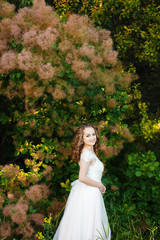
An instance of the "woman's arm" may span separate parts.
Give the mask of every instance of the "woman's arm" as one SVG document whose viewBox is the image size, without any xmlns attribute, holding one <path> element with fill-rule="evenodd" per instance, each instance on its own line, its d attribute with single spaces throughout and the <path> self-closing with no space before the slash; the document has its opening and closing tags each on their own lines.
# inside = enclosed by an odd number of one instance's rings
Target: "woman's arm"
<svg viewBox="0 0 160 240">
<path fill-rule="evenodd" d="M 94 180 L 90 179 L 92 178 L 87 177 L 88 170 L 90 165 L 90 162 L 87 162 L 82 159 L 81 158 L 80 166 L 79 177 L 79 181 L 86 184 L 90 186 L 98 187 L 102 193 L 104 193 L 106 189 L 104 185 L 100 182 L 98 182 Z"/>
</svg>

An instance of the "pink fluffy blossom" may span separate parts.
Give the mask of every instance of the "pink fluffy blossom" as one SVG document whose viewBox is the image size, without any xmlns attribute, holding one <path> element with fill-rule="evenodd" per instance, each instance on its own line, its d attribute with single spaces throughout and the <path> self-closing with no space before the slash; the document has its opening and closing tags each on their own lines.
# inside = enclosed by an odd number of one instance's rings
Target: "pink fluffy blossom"
<svg viewBox="0 0 160 240">
<path fill-rule="evenodd" d="M 101 56 L 99 54 L 95 56 L 94 57 L 91 61 L 91 62 L 94 67 L 102 63 L 103 60 Z"/>
<path fill-rule="evenodd" d="M 9 217 L 13 212 L 13 210 L 15 205 L 13 204 L 8 204 L 10 205 L 6 205 L 3 209 L 3 214 L 5 217 Z"/>
<path fill-rule="evenodd" d="M 70 15 L 67 21 L 64 25 L 64 31 L 67 35 L 72 36 L 71 42 L 72 41 L 80 42 L 87 41 L 97 43 L 98 43 L 99 39 L 99 37 L 98 30 L 92 26 L 90 19 L 86 16 L 80 16 L 75 14 L 71 14 L 73 15 Z"/>
<path fill-rule="evenodd" d="M 104 56 L 103 56 L 106 63 L 108 63 L 112 65 L 115 65 L 117 63 L 117 59 L 118 53 L 117 51 L 113 51 L 109 52 L 104 52 Z"/>
<path fill-rule="evenodd" d="M 81 47 L 79 51 L 82 56 L 85 56 L 91 59 L 93 59 L 95 55 L 95 47 L 94 46 L 90 46 L 86 43 L 84 43 L 82 47 Z"/>
<path fill-rule="evenodd" d="M 107 106 L 110 108 L 115 108 L 117 104 L 115 99 L 111 99 L 107 102 Z"/>
<path fill-rule="evenodd" d="M 100 149 L 103 151 L 104 151 L 106 157 L 109 158 L 113 156 L 114 154 L 114 148 L 111 146 L 105 146 L 103 143 L 101 147 L 100 145 Z"/>
<path fill-rule="evenodd" d="M 44 88 L 42 87 L 36 87 L 34 91 L 33 90 L 33 95 L 35 98 L 39 98 L 39 97 L 43 96 L 44 90 Z"/>
<path fill-rule="evenodd" d="M 77 42 L 87 41 L 96 43 L 99 41 L 99 37 L 98 30 L 92 26 L 90 19 L 86 16 L 80 16 L 75 14 L 71 14 L 73 15 L 70 15 L 67 21 L 64 25 L 64 32 L 68 35 L 72 36 L 72 42 L 73 40 Z"/>
<path fill-rule="evenodd" d="M 71 68 L 72 68 L 72 69 L 76 74 L 79 78 L 83 80 L 84 79 L 88 79 L 90 76 L 92 71 L 91 70 L 87 70 L 86 67 L 86 63 L 80 60 L 73 60 Z"/>
<path fill-rule="evenodd" d="M 117 83 L 123 87 L 123 88 L 127 88 L 130 84 L 132 81 L 137 79 L 137 75 L 134 75 L 134 78 L 132 74 L 128 73 L 127 73 L 125 74 L 120 78 L 117 80 Z"/>
<path fill-rule="evenodd" d="M 54 93 L 51 93 L 53 97 L 55 100 L 59 100 L 65 98 L 66 96 L 66 95 L 63 90 L 57 87 L 56 87 L 53 92 Z"/>
<path fill-rule="evenodd" d="M 30 8 L 24 7 L 25 8 L 20 8 L 18 12 L 18 14 L 14 15 L 13 19 L 12 20 L 12 25 L 13 23 L 13 22 L 21 27 L 22 31 L 26 31 L 28 28 L 28 22 L 24 19 L 28 18 L 29 21 L 29 17 L 31 10 Z"/>
<path fill-rule="evenodd" d="M 8 42 L 8 40 L 11 41 L 11 35 L 10 28 L 12 24 L 11 19 L 7 18 L 3 18 L 0 22 L 0 38 L 2 39 L 6 39 Z"/>
<path fill-rule="evenodd" d="M 33 233 L 35 232 L 33 228 L 34 227 L 32 227 L 30 222 L 28 222 L 21 224 L 16 230 L 16 234 L 21 235 L 23 235 L 24 238 L 22 239 L 27 239 L 31 237 L 32 237 Z"/>
<path fill-rule="evenodd" d="M 112 32 L 105 29 L 103 29 L 99 31 L 99 37 L 101 41 L 106 40 L 108 39 L 111 33 Z"/>
<path fill-rule="evenodd" d="M 6 164 L 2 169 L 4 172 L 4 177 L 6 177 L 13 178 L 16 174 L 17 176 L 19 172 L 17 166 L 12 164 Z"/>
<path fill-rule="evenodd" d="M 42 64 L 38 65 L 38 69 L 37 72 L 40 78 L 43 79 L 52 79 L 55 73 L 54 72 L 54 68 L 50 65 L 52 64 L 48 63 L 46 64 Z"/>
<path fill-rule="evenodd" d="M 95 53 L 95 47 L 93 46 L 91 46 L 86 43 L 85 42 L 81 48 L 80 48 L 79 52 L 81 56 L 83 56 L 88 57 L 91 61 L 91 62 L 94 66 L 100 64 L 102 61 L 102 59 L 100 55 Z"/>
<path fill-rule="evenodd" d="M 20 27 L 16 24 L 12 24 L 10 28 L 11 30 L 11 35 L 16 39 L 18 39 L 21 35 L 21 31 Z"/>
<path fill-rule="evenodd" d="M 46 198 L 48 196 L 49 192 L 49 191 L 48 187 L 44 184 L 40 184 L 38 185 L 39 184 L 32 186 L 31 185 L 30 189 L 25 191 L 25 194 L 29 200 L 31 200 L 36 203 L 37 202 L 41 200 Z"/>
<path fill-rule="evenodd" d="M 97 29 L 95 28 L 90 24 L 90 27 L 89 25 L 87 30 L 88 36 L 88 40 L 89 42 L 98 43 L 99 41 L 99 34 Z"/>
<path fill-rule="evenodd" d="M 37 34 L 35 30 L 30 30 L 26 32 L 25 32 L 23 36 L 23 45 L 25 46 L 29 46 L 27 47 L 31 48 L 36 45 L 37 45 L 37 38 L 36 40 Z"/>
<path fill-rule="evenodd" d="M 9 192 L 7 194 L 8 199 L 9 197 L 10 202 L 13 202 L 14 198 L 14 194 Z"/>
<path fill-rule="evenodd" d="M 43 172 L 43 176 L 45 176 L 49 174 L 53 171 L 53 168 L 51 166 L 47 166 L 45 170 Z"/>
<path fill-rule="evenodd" d="M 112 52 L 113 46 L 113 40 L 111 38 L 107 38 L 109 39 L 103 41 L 101 45 L 101 49 L 103 49 L 109 51 L 111 50 Z"/>
<path fill-rule="evenodd" d="M 24 237 L 27 238 L 31 237 L 35 231 L 34 231 L 33 227 L 32 227 L 30 222 L 27 222 L 25 225 L 24 229 L 23 230 L 24 233 L 23 234 Z"/>
<path fill-rule="evenodd" d="M 27 221 L 27 215 L 25 209 L 23 207 L 23 203 L 22 205 L 18 204 L 14 207 L 14 210 L 11 216 L 11 219 L 14 223 L 21 224 Z"/>
<path fill-rule="evenodd" d="M 37 37 L 37 43 L 41 48 L 42 50 L 46 50 L 52 47 L 52 46 L 56 41 L 58 37 L 59 34 L 56 28 L 54 28 L 48 27 L 46 30 L 42 31 L 40 31 Z"/>
<path fill-rule="evenodd" d="M 45 1 L 43 0 L 35 0 L 33 3 L 33 8 L 32 21 L 33 21 L 37 23 L 42 27 L 40 28 L 44 28 L 45 26 L 49 26 L 53 28 L 57 27 L 59 20 L 56 13 L 54 12 L 53 11 L 52 7 L 46 5 Z"/>
<path fill-rule="evenodd" d="M 69 54 L 68 52 L 65 58 L 66 63 L 71 64 L 73 59 L 73 54 L 69 52 Z"/>
<path fill-rule="evenodd" d="M 39 179 L 36 175 L 37 174 L 33 173 L 30 179 L 29 183 L 36 183 L 40 180 Z"/>
<path fill-rule="evenodd" d="M 1 222 L 0 229 L 0 235 L 3 239 L 3 236 L 5 238 L 10 236 L 11 234 L 11 227 L 9 223 L 8 222 L 2 223 L 4 222 Z"/>
<path fill-rule="evenodd" d="M 6 52 L 2 55 L 0 63 L 1 67 L 5 70 L 6 70 L 6 71 L 15 69 L 17 64 L 16 63 L 16 55 L 13 51 L 9 51 L 7 52 Z"/>
<path fill-rule="evenodd" d="M 24 49 L 23 49 L 21 53 L 19 53 L 17 57 L 18 63 L 19 68 L 24 71 L 26 71 L 26 72 L 35 70 L 38 63 L 42 60 L 40 56 L 35 55 L 34 56 L 31 52 Z"/>
<path fill-rule="evenodd" d="M 71 14 L 73 15 L 70 15 L 67 21 L 64 25 L 64 32 L 68 35 L 72 36 L 73 40 L 77 40 L 81 41 L 82 39 L 86 39 L 87 41 L 87 35 L 88 37 L 87 32 L 88 28 L 87 25 L 89 22 L 89 18 L 86 16 L 80 16 L 75 14 Z"/>
<path fill-rule="evenodd" d="M 33 6 L 35 9 L 44 8 L 46 7 L 45 1 L 43 0 L 35 0 L 33 4 Z"/>
<path fill-rule="evenodd" d="M 44 222 L 44 218 L 43 214 L 39 213 L 32 213 L 30 219 L 31 220 L 34 222 L 35 222 L 36 225 L 40 225 L 41 226 Z"/>
<path fill-rule="evenodd" d="M 68 88 L 68 93 L 69 95 L 73 95 L 75 92 L 76 91 L 72 88 Z"/>
<path fill-rule="evenodd" d="M 26 78 L 25 82 L 23 84 L 24 91 L 26 96 L 29 97 L 33 97 L 34 95 L 34 88 L 36 84 L 34 79 L 32 78 Z M 17 123 L 19 124 L 22 122 L 18 123 L 20 122 Z"/>
<path fill-rule="evenodd" d="M 58 46 L 58 47 L 62 52 L 66 52 L 72 48 L 72 44 L 71 41 L 70 41 L 66 39 L 62 41 L 61 41 Z"/>
<path fill-rule="evenodd" d="M 7 42 L 6 40 L 0 40 L 0 52 L 1 54 L 8 49 Z"/>
<path fill-rule="evenodd" d="M 2 2 L 1 0 L 0 5 L 0 15 L 1 17 L 5 17 L 9 16 L 13 11 L 14 13 L 15 7 L 15 5 L 14 4 L 10 4 L 7 2 Z"/>
<path fill-rule="evenodd" d="M 16 206 L 21 207 L 26 211 L 28 211 L 29 207 L 28 205 L 28 201 L 26 199 L 25 200 L 23 196 L 21 196 L 16 205 Z"/>
<path fill-rule="evenodd" d="M 80 70 L 85 69 L 86 65 L 86 63 L 80 60 L 73 60 L 72 63 L 72 67 L 71 65 L 72 70 L 76 73 L 79 73 Z"/>
<path fill-rule="evenodd" d="M 91 75 L 92 71 L 91 70 L 87 70 L 83 69 L 85 70 L 80 70 L 77 75 L 84 80 L 87 80 Z"/>
<path fill-rule="evenodd" d="M 127 127 L 123 127 L 121 130 L 121 132 L 122 136 L 128 140 L 130 142 L 134 141 L 134 139 L 133 135 L 132 135 Z"/>
</svg>

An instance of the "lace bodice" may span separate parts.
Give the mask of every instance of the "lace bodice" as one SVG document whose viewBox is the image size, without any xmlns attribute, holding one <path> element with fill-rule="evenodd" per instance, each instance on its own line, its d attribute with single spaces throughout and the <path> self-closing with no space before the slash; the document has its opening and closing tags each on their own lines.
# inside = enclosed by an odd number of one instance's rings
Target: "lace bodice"
<svg viewBox="0 0 160 240">
<path fill-rule="evenodd" d="M 88 177 L 100 182 L 102 177 L 102 172 L 103 174 L 104 167 L 103 163 L 99 160 L 95 153 L 87 149 L 84 149 L 82 153 L 80 159 L 80 163 L 82 159 L 87 162 L 90 162 L 91 160 L 95 160 L 95 163 L 92 164 L 94 165 L 90 165 L 88 171 L 87 175 Z"/>
</svg>

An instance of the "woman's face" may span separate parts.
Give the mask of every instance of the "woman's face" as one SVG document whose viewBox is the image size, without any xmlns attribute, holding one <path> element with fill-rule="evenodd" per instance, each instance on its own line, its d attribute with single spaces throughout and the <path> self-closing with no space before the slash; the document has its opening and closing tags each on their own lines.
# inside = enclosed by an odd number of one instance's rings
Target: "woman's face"
<svg viewBox="0 0 160 240">
<path fill-rule="evenodd" d="M 86 127 L 84 130 L 83 138 L 84 144 L 84 145 L 88 145 L 91 146 L 95 145 L 97 139 L 96 134 L 94 128 L 90 127 Z"/>
</svg>

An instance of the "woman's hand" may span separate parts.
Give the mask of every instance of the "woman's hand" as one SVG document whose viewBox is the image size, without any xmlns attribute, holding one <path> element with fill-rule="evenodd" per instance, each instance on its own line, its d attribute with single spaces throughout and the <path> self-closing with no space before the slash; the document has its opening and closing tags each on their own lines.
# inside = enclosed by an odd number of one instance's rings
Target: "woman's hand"
<svg viewBox="0 0 160 240">
<path fill-rule="evenodd" d="M 106 189 L 106 188 L 101 182 L 99 185 L 99 187 L 98 187 L 102 194 L 105 193 Z"/>
</svg>

